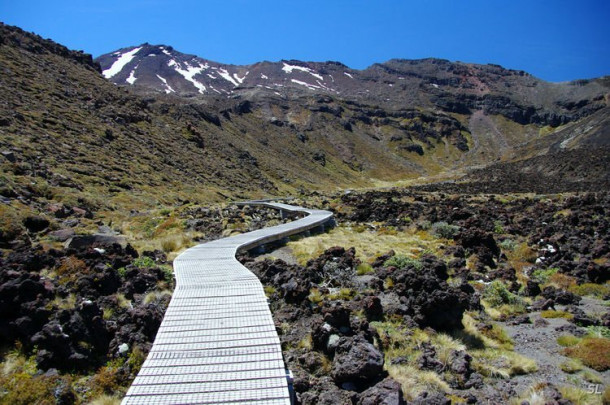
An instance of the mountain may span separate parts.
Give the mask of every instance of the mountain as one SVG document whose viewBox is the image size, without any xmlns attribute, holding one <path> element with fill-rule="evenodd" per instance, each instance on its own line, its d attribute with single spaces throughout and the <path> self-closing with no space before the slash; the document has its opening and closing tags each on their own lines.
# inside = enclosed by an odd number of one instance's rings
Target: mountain
<svg viewBox="0 0 610 405">
<path fill-rule="evenodd" d="M 340 98 L 392 107 L 406 107 L 435 108 L 450 113 L 469 114 L 480 109 L 490 114 L 500 114 L 520 124 L 536 124 L 556 126 L 579 119 L 605 106 L 603 95 L 608 92 L 604 83 L 596 80 L 565 83 L 550 83 L 536 78 L 523 71 L 505 69 L 497 65 L 479 65 L 436 59 L 410 60 L 396 59 L 374 65 L 364 70 L 351 69 L 338 62 L 306 62 L 293 60 L 274 62 L 261 62 L 246 66 L 226 65 L 176 51 L 171 46 L 143 44 L 100 56 L 96 60 L 102 67 L 104 76 L 116 84 L 185 96 L 208 95 L 251 95 L 253 91 L 285 96 L 300 94 L 323 94 Z"/>
<path fill-rule="evenodd" d="M 374 65 L 364 70 L 351 69 L 338 62 L 310 62 L 296 61 L 262 62 L 246 66 L 227 65 L 178 52 L 170 46 L 143 44 L 100 56 L 96 61 L 101 65 L 104 76 L 117 85 L 127 86 L 142 94 L 164 93 L 216 104 L 222 99 L 247 100 L 251 109 L 264 115 L 275 107 L 278 112 L 266 117 L 280 125 L 295 126 L 290 117 L 330 111 L 347 128 L 370 126 L 365 130 L 369 136 L 385 144 L 385 148 L 393 153 L 408 151 L 412 162 L 419 155 L 427 154 L 437 170 L 491 163 L 497 159 L 518 159 L 532 154 L 532 150 L 548 142 L 548 135 L 561 128 L 558 144 L 568 145 L 566 139 L 575 137 L 570 131 L 569 126 L 608 107 L 609 78 L 558 83 L 551 83 L 538 79 L 523 71 L 509 70 L 497 65 L 480 65 L 436 59 L 410 60 L 396 59 Z M 303 104 L 318 96 L 327 105 L 320 110 L 303 112 Z M 443 153 L 433 149 L 439 140 L 460 150 Z M 608 144 L 608 136 L 602 136 L 593 143 Z M 601 121 L 606 122 L 608 114 L 600 113 Z M 581 141 L 575 141 L 569 147 L 578 147 Z M 429 169 L 420 167 L 417 171 L 421 174 Z M 312 130 L 307 124 L 300 131 Z M 533 143 L 536 147 L 523 147 Z"/>
</svg>

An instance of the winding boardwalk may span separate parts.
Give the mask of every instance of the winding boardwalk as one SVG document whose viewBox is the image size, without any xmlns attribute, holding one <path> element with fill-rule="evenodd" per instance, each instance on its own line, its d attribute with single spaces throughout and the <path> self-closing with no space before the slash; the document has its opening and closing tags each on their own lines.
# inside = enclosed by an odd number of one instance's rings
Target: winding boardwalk
<svg viewBox="0 0 610 405">
<path fill-rule="evenodd" d="M 123 401 L 122 405 L 185 404 L 275 404 L 290 405 L 286 368 L 283 361 L 280 343 L 262 286 L 257 277 L 236 260 L 236 253 L 322 226 L 332 219 L 332 212 L 306 209 L 285 204 L 254 201 L 243 204 L 263 205 L 289 212 L 303 212 L 310 215 L 296 221 L 202 244 L 187 250 L 174 260 L 176 287 L 149 355 Z"/>
</svg>

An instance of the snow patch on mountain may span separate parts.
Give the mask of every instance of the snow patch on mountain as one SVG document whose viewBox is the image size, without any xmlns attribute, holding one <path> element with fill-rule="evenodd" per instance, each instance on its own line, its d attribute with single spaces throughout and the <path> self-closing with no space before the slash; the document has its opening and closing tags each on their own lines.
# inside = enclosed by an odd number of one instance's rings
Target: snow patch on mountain
<svg viewBox="0 0 610 405">
<path fill-rule="evenodd" d="M 314 85 L 301 81 L 293 79 L 291 79 L 291 82 L 304 86 L 312 90 L 315 89 L 320 89 L 321 87 Z"/>
<path fill-rule="evenodd" d="M 187 62 L 183 63 L 187 68 L 185 69 L 173 59 L 168 62 L 168 66 L 172 67 L 173 65 L 175 71 L 182 75 L 185 79 L 193 84 L 198 90 L 200 94 L 204 94 L 206 91 L 206 86 L 200 82 L 194 79 L 194 76 L 209 68 L 208 64 L 203 65 L 199 62 L 199 66 L 192 66 Z"/>
<path fill-rule="evenodd" d="M 354 79 L 354 78 L 350 73 L 344 72 L 344 75 L 348 76 L 349 78 Z"/>
<path fill-rule="evenodd" d="M 137 68 L 137 65 L 130 73 L 129 77 L 125 81 L 131 85 L 133 85 L 137 79 L 134 74 Z"/>
<path fill-rule="evenodd" d="M 175 93 L 175 90 L 168 84 L 166 79 L 157 74 L 156 76 L 162 81 L 165 87 L 164 91 L 165 91 L 166 94 L 173 93 Z"/>
<path fill-rule="evenodd" d="M 241 85 L 247 76 L 248 76 L 249 72 L 248 70 L 244 76 L 240 78 L 235 72 L 233 75 L 233 76 Z"/>
<path fill-rule="evenodd" d="M 142 49 L 142 47 L 137 47 L 137 48 L 119 55 L 116 61 L 107 69 L 102 72 L 103 76 L 108 79 L 116 75 L 134 58 L 138 51 Z"/>
<path fill-rule="evenodd" d="M 239 82 L 231 76 L 227 70 L 220 68 L 222 69 L 218 69 L 218 74 L 226 80 L 234 84 L 235 87 L 239 86 Z"/>
<path fill-rule="evenodd" d="M 282 70 L 287 73 L 292 73 L 293 70 L 302 71 L 308 73 L 318 79 L 322 81 L 324 80 L 322 76 L 316 73 L 312 69 L 305 67 L 293 65 L 290 65 L 284 62 L 283 61 L 283 65 Z"/>
</svg>

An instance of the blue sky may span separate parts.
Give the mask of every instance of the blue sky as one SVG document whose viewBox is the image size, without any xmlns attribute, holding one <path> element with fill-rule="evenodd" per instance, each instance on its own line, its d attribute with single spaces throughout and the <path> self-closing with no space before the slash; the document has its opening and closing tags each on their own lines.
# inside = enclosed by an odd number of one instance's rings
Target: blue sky
<svg viewBox="0 0 610 405">
<path fill-rule="evenodd" d="M 81 49 L 96 56 L 121 48 L 145 42 L 170 45 L 180 51 L 223 63 L 248 64 L 264 60 L 296 59 L 312 61 L 336 60 L 358 70 L 392 58 L 414 59 L 433 57 L 477 63 L 496 63 L 509 68 L 525 70 L 545 80 L 561 81 L 610 75 L 610 1 L 604 0 L 330 0 L 149 0 L 64 1 L 60 0 L 0 0 L 0 21 L 31 31 L 75 49 Z"/>
</svg>

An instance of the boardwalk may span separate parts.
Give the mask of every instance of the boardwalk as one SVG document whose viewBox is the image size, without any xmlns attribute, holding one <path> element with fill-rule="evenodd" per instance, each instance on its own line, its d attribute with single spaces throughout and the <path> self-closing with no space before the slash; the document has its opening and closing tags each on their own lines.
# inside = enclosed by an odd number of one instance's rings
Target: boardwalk
<svg viewBox="0 0 610 405">
<path fill-rule="evenodd" d="M 122 404 L 267 404 L 290 405 L 290 400 L 286 373 L 279 340 L 262 286 L 256 276 L 238 262 L 235 257 L 237 253 L 308 230 L 322 226 L 333 217 L 329 211 L 309 210 L 284 204 L 263 202 L 249 202 L 291 212 L 300 211 L 310 215 L 296 221 L 195 246 L 182 253 L 174 262 L 176 287 L 150 353 L 124 399 Z"/>
</svg>

